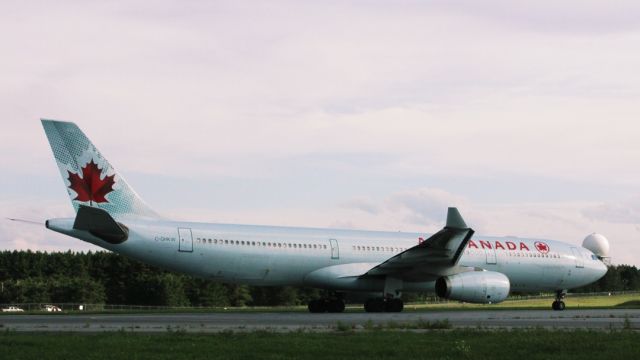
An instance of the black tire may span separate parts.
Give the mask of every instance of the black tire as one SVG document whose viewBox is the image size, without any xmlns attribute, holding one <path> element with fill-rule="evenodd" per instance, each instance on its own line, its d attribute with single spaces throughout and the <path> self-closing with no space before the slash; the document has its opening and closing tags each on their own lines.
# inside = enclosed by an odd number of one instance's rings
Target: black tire
<svg viewBox="0 0 640 360">
<path fill-rule="evenodd" d="M 401 299 L 397 298 L 392 298 L 394 299 L 388 299 L 386 303 L 386 309 L 384 309 L 388 312 L 401 312 L 403 309 L 403 302 Z"/>
<path fill-rule="evenodd" d="M 385 304 L 384 299 L 380 298 L 374 298 L 366 301 L 364 305 L 364 308 L 366 312 L 384 312 L 385 310 Z"/>
<path fill-rule="evenodd" d="M 319 299 L 315 299 L 317 300 L 311 300 L 308 305 L 308 308 L 309 312 L 314 313 L 323 313 L 327 311 L 326 301 Z"/>
<path fill-rule="evenodd" d="M 364 308 L 365 312 L 373 312 L 372 306 L 371 301 L 372 303 L 372 299 L 368 299 L 364 304 Z"/>
<path fill-rule="evenodd" d="M 343 300 L 335 299 L 337 300 L 332 300 L 328 301 L 327 306 L 327 311 L 331 313 L 340 313 L 344 312 L 345 308 L 345 304 Z"/>
<path fill-rule="evenodd" d="M 555 311 L 559 310 L 558 309 L 558 301 L 554 301 L 552 304 L 552 309 Z"/>
<path fill-rule="evenodd" d="M 563 301 L 559 301 L 557 307 L 558 309 L 556 310 L 562 311 L 564 310 L 566 306 L 564 302 Z"/>
</svg>

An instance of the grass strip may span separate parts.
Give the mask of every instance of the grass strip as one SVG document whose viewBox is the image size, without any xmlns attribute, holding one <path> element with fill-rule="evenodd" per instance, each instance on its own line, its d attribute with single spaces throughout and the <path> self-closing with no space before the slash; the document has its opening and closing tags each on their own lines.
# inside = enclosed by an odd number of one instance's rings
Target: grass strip
<svg viewBox="0 0 640 360">
<path fill-rule="evenodd" d="M 633 331 L 551 331 L 539 329 L 527 330 L 504 330 L 488 331 L 466 330 L 434 330 L 420 333 L 403 331 L 375 330 L 357 332 L 349 331 L 338 331 L 330 333 L 309 333 L 301 332 L 284 334 L 260 331 L 245 333 L 191 334 L 180 332 L 169 332 L 157 334 L 144 334 L 124 332 L 89 334 L 59 334 L 0 332 L 0 353 L 3 359 L 188 359 L 366 359 L 511 359 L 517 358 L 536 359 L 560 358 L 565 359 L 640 358 L 640 333 Z"/>
</svg>

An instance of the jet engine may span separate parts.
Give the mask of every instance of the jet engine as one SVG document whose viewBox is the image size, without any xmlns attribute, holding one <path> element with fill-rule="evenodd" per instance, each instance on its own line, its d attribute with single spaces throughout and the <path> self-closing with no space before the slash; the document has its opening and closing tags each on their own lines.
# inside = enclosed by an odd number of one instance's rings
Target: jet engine
<svg viewBox="0 0 640 360">
<path fill-rule="evenodd" d="M 498 272 L 488 271 L 471 271 L 448 276 L 440 277 L 435 284 L 435 288 L 437 296 L 448 299 L 468 302 L 473 303 L 496 303 L 504 301 L 507 297 L 510 291 L 510 280 L 503 274 Z"/>
</svg>

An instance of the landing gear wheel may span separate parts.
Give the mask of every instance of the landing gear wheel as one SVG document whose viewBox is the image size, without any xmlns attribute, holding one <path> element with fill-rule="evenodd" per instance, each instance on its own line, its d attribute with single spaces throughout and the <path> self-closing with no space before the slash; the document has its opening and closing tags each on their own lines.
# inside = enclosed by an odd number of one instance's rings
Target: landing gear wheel
<svg viewBox="0 0 640 360">
<path fill-rule="evenodd" d="M 333 299 L 335 300 L 330 300 L 326 303 L 327 305 L 326 307 L 328 312 L 333 313 L 340 313 L 344 312 L 345 308 L 345 302 L 339 299 Z"/>
<path fill-rule="evenodd" d="M 557 291 L 556 294 L 556 298 L 554 302 L 552 304 L 552 309 L 555 311 L 560 311 L 564 310 L 566 306 L 565 305 L 564 301 L 561 300 L 565 297 L 565 292 L 561 291 Z"/>
<path fill-rule="evenodd" d="M 388 299 L 386 303 L 386 309 L 384 309 L 388 312 L 401 312 L 403 309 L 403 303 L 402 299 L 396 298 L 391 298 L 393 299 Z"/>
<path fill-rule="evenodd" d="M 383 298 L 374 298 L 367 300 L 364 305 L 364 308 L 366 312 L 384 312 L 385 310 L 385 302 Z"/>
<path fill-rule="evenodd" d="M 309 312 L 314 313 L 323 313 L 327 311 L 327 302 L 322 299 L 314 299 L 316 300 L 311 300 L 308 305 L 308 308 Z"/>
</svg>

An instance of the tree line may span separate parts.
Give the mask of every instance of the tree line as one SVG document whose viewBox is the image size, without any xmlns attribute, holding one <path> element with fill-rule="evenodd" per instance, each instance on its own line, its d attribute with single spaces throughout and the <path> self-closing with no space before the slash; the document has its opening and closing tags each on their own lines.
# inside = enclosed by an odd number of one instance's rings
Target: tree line
<svg viewBox="0 0 640 360">
<path fill-rule="evenodd" d="M 0 303 L 75 303 L 180 306 L 266 306 L 306 304 L 309 300 L 321 296 L 322 290 L 294 287 L 264 287 L 218 283 L 213 281 L 171 272 L 113 253 L 104 251 L 92 252 L 60 252 L 2 251 L 0 255 Z M 619 265 L 610 267 L 607 275 L 597 282 L 577 290 L 583 292 L 599 292 L 640 290 L 640 270 L 633 266 Z M 421 301 L 427 294 L 404 294 L 406 301 Z"/>
</svg>

